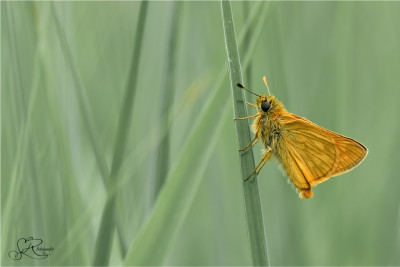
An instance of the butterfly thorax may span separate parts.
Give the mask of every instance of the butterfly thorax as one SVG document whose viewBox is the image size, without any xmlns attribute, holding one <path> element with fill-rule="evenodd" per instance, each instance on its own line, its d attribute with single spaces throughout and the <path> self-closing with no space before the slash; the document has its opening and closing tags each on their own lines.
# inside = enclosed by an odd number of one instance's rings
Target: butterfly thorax
<svg viewBox="0 0 400 267">
<path fill-rule="evenodd" d="M 282 130 L 282 126 L 278 118 L 284 114 L 288 113 L 283 106 L 283 105 L 275 96 L 269 95 L 271 96 L 260 95 L 257 100 L 256 104 L 258 112 L 262 115 L 254 120 L 252 127 L 253 132 L 255 133 L 259 140 L 264 146 L 266 148 L 270 147 L 274 152 L 277 148 L 278 143 L 281 136 Z M 266 112 L 262 110 L 261 105 L 264 101 L 268 101 L 270 104 L 270 109 Z"/>
</svg>

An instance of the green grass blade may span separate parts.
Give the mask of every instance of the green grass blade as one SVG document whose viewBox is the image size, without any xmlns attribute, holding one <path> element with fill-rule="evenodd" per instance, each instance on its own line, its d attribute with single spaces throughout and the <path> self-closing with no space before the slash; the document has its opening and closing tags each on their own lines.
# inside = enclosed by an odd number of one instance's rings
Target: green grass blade
<svg viewBox="0 0 400 267">
<path fill-rule="evenodd" d="M 183 219 L 187 213 L 193 200 L 198 186 L 206 169 L 210 156 L 214 149 L 218 134 L 218 130 L 222 127 L 208 128 L 215 115 L 228 110 L 227 101 L 223 102 L 224 96 L 223 90 L 215 90 L 210 102 L 204 108 L 202 114 L 197 122 L 177 163 L 171 171 L 161 192 L 156 203 L 152 214 L 144 229 L 139 233 L 132 247 L 128 253 L 124 265 L 160 265 L 162 264 L 177 230 L 182 225 Z M 205 147 L 199 140 L 211 140 L 211 143 Z M 222 115 L 219 124 L 226 118 Z M 193 151 L 197 151 L 195 156 Z"/>
<path fill-rule="evenodd" d="M 93 263 L 94 266 L 103 265 L 108 265 L 112 247 L 112 241 L 114 229 L 114 220 L 116 197 L 115 187 L 119 182 L 121 165 L 123 160 L 128 132 L 130 125 L 132 114 L 137 77 L 145 23 L 147 13 L 148 1 L 143 1 L 140 6 L 138 22 L 136 30 L 134 50 L 133 50 L 128 82 L 124 98 L 124 102 L 121 108 L 115 147 L 109 182 L 107 188 L 108 196 L 104 207 L 97 238 Z"/>
<path fill-rule="evenodd" d="M 243 48 L 241 51 L 243 51 L 242 54 L 245 55 L 249 48 L 249 44 L 251 35 L 251 27 L 246 33 L 244 41 Z M 248 88 L 252 88 L 251 81 L 252 66 L 250 64 L 246 69 L 245 76 L 247 83 L 246 81 L 246 85 Z M 244 1 L 242 2 L 243 8 L 243 12 L 244 16 L 247 16 L 249 13 L 249 7 L 251 3 L 252 2 Z"/>
<path fill-rule="evenodd" d="M 2 242 L 7 242 L 15 238 L 15 231 L 10 231 L 14 222 L 13 220 L 20 211 L 21 207 L 15 208 L 14 204 L 20 201 L 25 201 L 30 202 L 26 199 L 18 198 L 20 189 L 24 182 L 23 172 L 26 160 L 32 152 L 30 133 L 33 124 L 32 115 L 35 103 L 36 103 L 38 94 L 40 77 L 39 72 L 35 72 L 31 85 L 24 84 L 21 73 L 20 58 L 19 51 L 15 36 L 16 32 L 14 27 L 15 21 L 13 16 L 14 8 L 10 2 L 2 2 L 1 4 L 3 9 L 2 28 L 5 32 L 4 44 L 2 49 L 7 48 L 8 54 L 1 60 L 7 62 L 8 72 L 5 74 L 10 76 L 4 78 L 3 68 L 2 73 L 3 79 L 12 79 L 14 85 L 6 88 L 2 83 L 2 89 L 14 93 L 12 106 L 16 107 L 14 116 L 14 120 L 20 122 L 19 130 L 14 124 L 13 134 L 15 139 L 16 150 L 15 157 L 12 162 L 13 162 L 11 175 L 7 184 L 8 186 L 1 206 L 2 224 L 1 231 Z M 3 250 L 1 263 L 3 263 L 3 259 L 8 259 L 7 251 Z M 35 69 L 38 67 L 38 59 L 35 55 L 34 65 Z M 3 141 L 3 148 L 5 143 L 12 142 L 5 137 L 6 142 Z M 7 136 L 2 132 L 2 137 Z M 2 186 L 6 185 L 3 180 Z M 29 95 L 24 95 L 28 91 Z M 29 90 L 25 87 L 29 86 Z"/>
<path fill-rule="evenodd" d="M 265 236 L 262 212 L 257 180 L 257 176 L 255 173 L 248 181 L 243 183 L 243 187 L 245 198 L 246 216 L 249 235 L 251 252 L 253 265 L 260 266 L 264 266 L 268 265 L 267 245 Z M 239 56 L 230 1 L 221 1 L 222 14 L 224 25 L 224 30 L 231 80 L 231 85 L 233 96 L 235 115 L 236 118 L 244 117 L 248 116 L 247 110 L 245 104 L 244 95 L 242 90 L 238 90 L 236 84 L 242 82 L 242 76 Z M 255 165 L 253 153 L 251 147 L 245 152 L 240 152 L 240 159 L 242 170 L 242 177 L 244 181 L 255 168 Z M 236 122 L 236 128 L 238 136 L 239 147 L 245 147 L 251 140 L 249 125 L 247 120 Z"/>
<path fill-rule="evenodd" d="M 287 177 L 277 168 L 278 162 L 270 161 L 257 177 L 271 262 L 277 266 L 381 265 L 400 266 L 400 197 L 397 170 L 400 128 L 397 117 L 400 113 L 398 85 L 400 81 L 400 36 L 398 32 L 400 4 L 391 2 L 367 2 L 363 3 L 323 2 L 231 1 L 244 85 L 257 93 L 267 92 L 260 77 L 268 76 L 271 91 L 293 112 L 329 129 L 362 142 L 371 150 L 366 160 L 353 171 L 330 180 L 318 187 L 314 199 L 303 202 L 286 182 Z M 108 187 L 121 107 L 128 80 L 140 2 L 116 1 L 54 2 L 61 28 L 57 25 L 52 12 L 52 1 L 1 1 L 1 106 L 1 265 L 86 266 L 93 264 L 94 251 L 102 213 L 108 194 L 113 193 Z M 113 189 L 117 193 L 113 224 L 126 240 L 129 246 L 133 245 L 141 263 L 175 266 L 250 266 L 252 262 L 244 205 L 237 136 L 233 115 L 220 2 L 202 1 L 179 2 L 182 6 L 176 50 L 175 96 L 168 112 L 160 114 L 168 59 L 169 25 L 173 1 L 149 3 L 137 82 L 133 115 L 117 186 Z M 17 239 L 30 236 L 43 239 L 42 247 L 55 247 L 53 254 L 41 261 L 24 256 L 19 262 L 9 258 L 8 251 L 16 249 Z M 170 142 L 168 172 L 159 194 L 153 197 L 157 150 L 164 134 Z M 214 133 L 194 133 L 204 145 L 183 159 L 182 154 L 193 131 L 210 101 L 216 105 L 214 117 L 208 116 L 208 129 Z M 124 264 L 124 250 L 115 231 L 109 263 L 115 266 Z M 261 143 L 253 148 L 255 163 L 259 160 Z M 165 131 L 160 133 L 158 121 L 169 120 Z M 255 96 L 244 92 L 245 100 L 254 102 Z M 176 169 L 176 164 L 186 166 L 180 174 Z M 219 90 L 217 100 L 210 97 Z M 65 44 L 59 37 L 59 33 L 65 36 Z M 267 5 L 269 9 L 267 16 L 263 11 Z M 222 133 L 218 128 L 223 120 Z M 196 166 L 187 166 L 181 160 Z M 250 106 L 249 115 L 255 114 Z"/>
<path fill-rule="evenodd" d="M 192 131 L 183 151 L 176 164 L 170 173 L 162 190 L 158 198 L 152 213 L 146 224 L 139 233 L 127 255 L 124 264 L 128 266 L 135 265 L 162 265 L 177 232 L 181 226 L 192 203 L 199 184 L 208 162 L 212 151 L 212 143 L 205 150 L 197 140 L 215 140 L 218 134 L 214 128 L 209 129 L 210 121 L 218 114 L 222 113 L 221 109 L 227 102 L 226 94 L 222 85 L 227 76 L 227 70 L 222 67 L 222 71 L 214 84 L 213 94 L 204 106 L 203 110 Z M 243 28 L 239 43 L 243 43 L 245 34 L 253 20 L 258 19 L 261 24 L 264 20 L 267 7 L 260 8 L 262 3 L 257 3 L 248 18 L 248 21 Z M 249 60 L 254 51 L 259 35 L 254 34 L 249 44 L 249 50 L 244 63 L 244 69 L 248 64 Z M 261 27 L 260 26 L 254 32 L 260 34 Z M 261 17 L 257 17 L 260 11 L 265 13 L 261 13 Z M 195 156 L 192 151 L 196 151 Z M 201 159 L 200 163 L 197 159 Z"/>
<path fill-rule="evenodd" d="M 153 200 L 155 200 L 164 182 L 168 172 L 170 143 L 169 129 L 170 113 L 172 102 L 174 97 L 175 83 L 174 79 L 176 74 L 176 56 L 177 44 L 179 29 L 179 25 L 180 11 L 182 7 L 182 3 L 176 1 L 171 3 L 171 15 L 170 23 L 167 24 L 167 36 L 168 40 L 167 49 L 167 58 L 165 64 L 164 78 L 161 86 L 164 87 L 160 90 L 162 93 L 161 98 L 162 100 L 160 114 L 165 114 L 159 122 L 159 130 L 158 130 L 160 142 L 158 146 L 157 152 L 155 180 L 155 186 L 153 194 Z"/>
<path fill-rule="evenodd" d="M 105 154 L 101 146 L 94 124 L 93 116 L 89 107 L 86 91 L 77 70 L 68 41 L 65 35 L 65 31 L 62 27 L 60 20 L 56 11 L 54 3 L 52 3 L 52 15 L 53 13 L 56 29 L 56 33 L 59 39 L 65 59 L 71 73 L 72 79 L 74 84 L 73 88 L 76 90 L 79 110 L 84 121 L 83 125 L 89 136 L 89 139 L 91 143 L 102 180 L 104 186 L 107 187 L 108 180 L 110 173 L 105 156 Z M 119 215 L 116 219 L 117 230 L 122 254 L 126 253 L 127 243 Z"/>
</svg>

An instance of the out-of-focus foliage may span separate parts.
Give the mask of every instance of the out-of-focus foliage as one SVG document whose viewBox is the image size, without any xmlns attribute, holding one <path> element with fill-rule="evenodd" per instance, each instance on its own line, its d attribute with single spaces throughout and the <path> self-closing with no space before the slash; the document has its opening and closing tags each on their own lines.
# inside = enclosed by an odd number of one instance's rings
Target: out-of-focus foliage
<svg viewBox="0 0 400 267">
<path fill-rule="evenodd" d="M 1 9 L 1 265 L 91 265 L 101 216 L 107 195 L 97 155 L 104 159 L 106 170 L 111 167 L 119 117 L 135 42 L 134 38 L 140 2 L 2 2 Z M 312 200 L 300 200 L 274 161 L 267 164 L 258 177 L 271 265 L 400 265 L 400 180 L 396 169 L 400 160 L 399 88 L 400 84 L 400 2 L 272 2 L 258 45 L 251 62 L 251 77 L 244 76 L 244 84 L 251 84 L 253 92 L 267 92 L 261 79 L 266 74 L 272 92 L 283 102 L 288 110 L 327 128 L 358 140 L 369 148 L 369 155 L 361 165 L 348 173 L 317 186 Z M 115 231 L 112 246 L 110 265 L 123 265 L 121 244 L 131 247 L 151 218 L 169 218 L 163 211 L 164 204 L 153 200 L 156 155 L 161 136 L 168 133 L 170 143 L 167 179 L 161 192 L 164 200 L 177 204 L 174 220 L 180 223 L 173 234 L 160 231 L 160 237 L 151 236 L 151 231 L 142 234 L 142 238 L 170 240 L 166 250 L 157 261 L 167 265 L 249 265 L 250 259 L 235 129 L 228 75 L 221 85 L 225 93 L 215 93 L 217 81 L 227 69 L 220 2 L 181 2 L 175 64 L 167 67 L 167 45 L 174 36 L 168 36 L 172 2 L 149 2 L 132 119 L 121 167 L 115 216 L 125 237 L 123 242 Z M 19 261 L 10 260 L 8 252 L 15 249 L 18 238 L 31 236 L 43 239 L 43 247 L 54 247 L 52 255 L 42 261 L 24 257 Z M 175 68 L 175 91 L 169 114 L 160 114 L 165 68 Z M 240 33 L 249 17 L 242 2 L 232 2 L 236 31 Z M 159 121 L 172 118 L 165 132 L 159 133 Z M 58 36 L 61 30 L 71 53 L 66 52 Z M 261 148 L 257 144 L 255 157 L 259 160 Z M 250 2 L 246 8 L 250 13 L 256 2 Z M 61 27 L 56 28 L 55 17 L 59 19 Z M 215 101 L 221 102 L 219 109 L 212 105 Z"/>
</svg>

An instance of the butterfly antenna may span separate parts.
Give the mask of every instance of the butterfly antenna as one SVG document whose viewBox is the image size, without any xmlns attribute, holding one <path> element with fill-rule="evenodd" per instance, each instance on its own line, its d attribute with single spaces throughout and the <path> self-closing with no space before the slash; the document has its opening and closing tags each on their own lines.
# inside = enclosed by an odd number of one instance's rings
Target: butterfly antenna
<svg viewBox="0 0 400 267">
<path fill-rule="evenodd" d="M 259 97 L 259 95 L 249 90 L 242 85 L 243 84 L 237 83 L 236 85 L 240 88 L 244 90 L 249 92 L 250 93 L 255 95 Z"/>
<path fill-rule="evenodd" d="M 271 95 L 269 87 L 267 83 L 267 79 L 265 75 L 263 78 L 263 80 L 267 88 L 269 96 L 270 95 Z"/>
</svg>

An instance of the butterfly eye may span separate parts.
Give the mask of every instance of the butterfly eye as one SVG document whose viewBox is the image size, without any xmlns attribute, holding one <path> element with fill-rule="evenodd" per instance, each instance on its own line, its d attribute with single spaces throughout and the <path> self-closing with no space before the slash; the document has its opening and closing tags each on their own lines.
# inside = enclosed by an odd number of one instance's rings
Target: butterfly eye
<svg viewBox="0 0 400 267">
<path fill-rule="evenodd" d="M 270 108 L 270 103 L 267 101 L 263 101 L 261 105 L 261 108 L 264 112 L 268 112 Z"/>
</svg>

